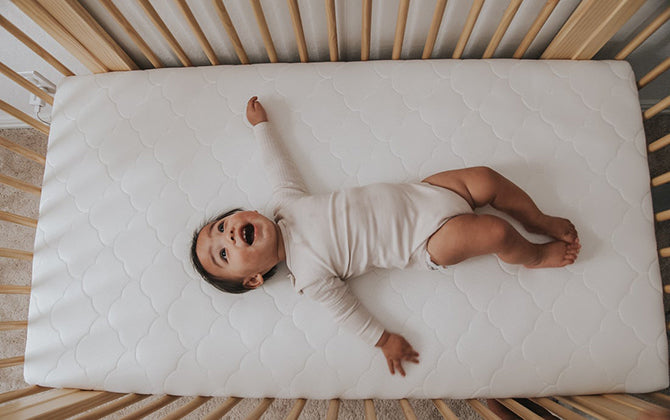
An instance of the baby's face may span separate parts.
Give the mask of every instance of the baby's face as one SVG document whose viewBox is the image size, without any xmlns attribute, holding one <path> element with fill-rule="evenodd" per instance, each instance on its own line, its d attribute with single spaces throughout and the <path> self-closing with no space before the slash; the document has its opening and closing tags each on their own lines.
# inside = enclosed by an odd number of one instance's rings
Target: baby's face
<svg viewBox="0 0 670 420">
<path fill-rule="evenodd" d="M 280 235 L 278 226 L 269 219 L 254 211 L 242 211 L 207 225 L 200 231 L 196 244 L 196 253 L 203 267 L 212 275 L 225 279 L 241 281 L 259 274 L 264 274 L 280 261 L 279 252 L 279 245 Z"/>
</svg>

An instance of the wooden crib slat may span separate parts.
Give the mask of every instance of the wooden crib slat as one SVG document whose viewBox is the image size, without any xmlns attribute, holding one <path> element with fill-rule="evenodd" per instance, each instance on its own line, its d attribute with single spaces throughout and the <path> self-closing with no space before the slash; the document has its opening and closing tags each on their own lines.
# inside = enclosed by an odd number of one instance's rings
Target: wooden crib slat
<svg viewBox="0 0 670 420">
<path fill-rule="evenodd" d="M 285 420 L 298 420 L 299 417 L 306 403 L 306 399 L 302 398 L 298 399 L 297 398 L 291 410 L 287 416 Z"/>
<path fill-rule="evenodd" d="M 364 404 L 365 420 L 377 420 L 377 418 L 376 414 L 373 400 L 369 399 L 365 399 Z"/>
<path fill-rule="evenodd" d="M 90 54 L 102 63 L 110 71 L 126 71 L 139 69 L 136 63 L 88 12 L 78 0 L 63 0 L 57 1 L 37 0 L 51 16 L 57 20 Z"/>
<path fill-rule="evenodd" d="M 153 24 L 157 28 L 172 50 L 176 55 L 182 64 L 184 66 L 188 67 L 192 66 L 192 63 L 183 49 L 151 4 L 149 0 L 137 0 L 140 5 Z"/>
<path fill-rule="evenodd" d="M 0 368 L 5 368 L 19 365 L 23 364 L 25 360 L 23 356 L 17 356 L 13 357 L 1 359 L 0 360 Z"/>
<path fill-rule="evenodd" d="M 444 419 L 445 420 L 458 420 L 458 416 L 452 411 L 444 400 L 434 399 L 433 403 Z"/>
<path fill-rule="evenodd" d="M 203 420 L 218 420 L 225 415 L 240 402 L 242 398 L 233 397 L 229 397 L 225 402 L 211 412 L 206 416 L 205 416 Z"/>
<path fill-rule="evenodd" d="M 670 294 L 670 285 L 667 285 L 663 286 L 663 289 L 666 294 Z"/>
<path fill-rule="evenodd" d="M 45 407 L 35 407 L 31 410 L 40 414 L 31 418 L 42 418 L 52 420 L 57 420 L 66 419 L 99 406 L 115 400 L 123 396 L 123 394 L 97 391 L 81 391 L 78 393 L 64 397 L 59 400 L 53 402 L 53 407 L 47 404 Z"/>
<path fill-rule="evenodd" d="M 4 101 L 0 99 L 0 110 L 1 110 L 24 122 L 29 125 L 41 132 L 47 135 L 49 134 L 49 126 L 33 118 Z"/>
<path fill-rule="evenodd" d="M 33 219 L 23 216 L 7 212 L 0 211 L 0 221 L 5 221 L 16 224 L 33 228 L 37 228 L 37 220 Z"/>
<path fill-rule="evenodd" d="M 655 214 L 655 219 L 657 222 L 661 222 L 665 221 L 670 220 L 670 210 L 666 210 Z"/>
<path fill-rule="evenodd" d="M 492 57 L 510 25 L 520 6 L 521 6 L 522 0 L 511 0 L 501 19 L 501 20 L 495 32 L 484 53 L 482 58 L 486 59 Z"/>
<path fill-rule="evenodd" d="M 60 44 L 72 54 L 93 73 L 102 73 L 110 70 L 103 62 L 93 55 L 58 21 L 45 9 L 41 5 L 34 1 L 26 0 L 12 0 L 13 3 L 55 39 Z"/>
<path fill-rule="evenodd" d="M 406 419 L 407 420 L 418 420 L 415 413 L 408 400 L 406 399 L 400 399 L 399 402 L 400 405 L 403 413 Z"/>
<path fill-rule="evenodd" d="M 73 390 L 73 392 L 52 399 L 27 406 L 14 411 L 13 417 L 24 418 L 43 418 L 53 420 L 58 420 L 65 419 L 72 416 L 115 399 L 119 398 L 124 394 L 119 394 L 100 391 L 87 391 Z"/>
<path fill-rule="evenodd" d="M 670 94 L 663 99 L 643 113 L 643 119 L 648 120 L 655 116 L 670 106 Z"/>
<path fill-rule="evenodd" d="M 3 147 L 7 149 L 24 157 L 39 163 L 44 166 L 46 162 L 45 157 L 29 149 L 19 145 L 15 143 L 4 137 L 0 136 L 0 147 Z"/>
<path fill-rule="evenodd" d="M 432 401 L 442 416 L 445 420 L 458 420 L 458 418 L 443 400 L 439 399 L 433 399 Z"/>
<path fill-rule="evenodd" d="M 339 411 L 340 401 L 339 399 L 330 399 L 329 404 L 326 416 L 326 420 L 336 420 L 338 416 Z"/>
<path fill-rule="evenodd" d="M 4 17 L 5 16 L 0 15 L 0 26 L 1 26 L 30 49 L 65 76 L 72 76 L 75 74 L 70 70 L 47 51 L 40 46 L 28 36 Z"/>
<path fill-rule="evenodd" d="M 531 402 L 532 401 L 553 413 L 562 418 L 566 420 L 585 420 L 584 417 L 570 410 L 548 398 L 531 398 Z"/>
<path fill-rule="evenodd" d="M 649 144 L 648 149 L 649 152 L 653 152 L 657 151 L 666 146 L 670 143 L 670 134 L 668 134 L 663 137 Z"/>
<path fill-rule="evenodd" d="M 168 415 L 162 418 L 162 420 L 177 420 L 182 418 L 198 408 L 212 398 L 210 397 L 197 396 L 192 400 L 188 403 L 176 410 L 172 412 Z"/>
<path fill-rule="evenodd" d="M 39 196 L 41 193 L 41 188 L 37 186 L 30 184 L 12 177 L 0 174 L 0 183 L 4 184 L 23 191 Z"/>
<path fill-rule="evenodd" d="M 484 420 L 499 420 L 501 419 L 486 406 L 478 400 L 474 399 L 468 399 L 467 402 Z"/>
<path fill-rule="evenodd" d="M 502 399 L 498 399 L 496 400 L 502 404 L 510 410 L 525 420 L 542 420 L 542 417 L 534 413 L 530 410 L 515 400 L 511 398 L 506 398 Z"/>
<path fill-rule="evenodd" d="M 0 394 L 0 404 L 4 404 L 4 403 L 35 394 L 47 391 L 49 388 L 34 385 L 29 387 L 21 389 L 10 391 Z M 0 414 L 2 414 L 2 408 L 0 408 Z"/>
<path fill-rule="evenodd" d="M 147 405 L 134 412 L 125 416 L 120 420 L 138 420 L 158 410 L 181 398 L 182 397 L 176 396 L 168 395 L 164 395 Z"/>
<path fill-rule="evenodd" d="M 5 76 L 32 93 L 51 105 L 53 105 L 53 96 L 52 96 L 43 90 L 39 88 L 34 84 L 30 82 L 19 74 L 14 71 L 3 63 L 0 61 L 0 72 L 4 74 Z"/>
<path fill-rule="evenodd" d="M 522 58 L 546 22 L 557 5 L 559 0 L 547 0 L 537 17 L 522 40 L 519 46 L 512 57 L 518 59 Z"/>
<path fill-rule="evenodd" d="M 274 44 L 267 24 L 260 0 L 249 0 L 253 10 L 255 18 L 261 34 L 268 57 L 271 63 L 277 63 L 278 59 Z"/>
<path fill-rule="evenodd" d="M 647 410 L 652 411 L 662 410 L 662 407 L 658 405 L 652 403 L 632 396 L 628 394 L 604 394 L 603 397 L 610 399 L 622 404 L 629 406 L 638 410 L 643 411 Z"/>
<path fill-rule="evenodd" d="M 161 61 L 121 12 L 115 5 L 112 0 L 98 0 L 107 10 L 138 47 L 142 53 L 150 62 L 155 68 L 160 68 L 165 67 Z"/>
<path fill-rule="evenodd" d="M 236 53 L 239 59 L 242 64 L 249 64 L 249 59 L 239 37 L 231 19 L 223 3 L 223 0 L 213 0 L 219 18 L 232 43 Z"/>
<path fill-rule="evenodd" d="M 126 395 L 117 400 L 112 403 L 105 405 L 87 413 L 77 418 L 77 420 L 96 420 L 106 416 L 129 406 L 145 399 L 151 395 L 131 394 L 126 394 Z"/>
<path fill-rule="evenodd" d="M 583 0 L 579 5 L 541 56 L 542 59 L 591 59 L 603 46 L 643 4 L 645 0 L 623 0 L 617 1 Z"/>
<path fill-rule="evenodd" d="M 6 258 L 17 259 L 21 260 L 32 261 L 33 255 L 31 252 L 19 250 L 4 248 L 0 248 L 0 257 Z"/>
<path fill-rule="evenodd" d="M 175 0 L 180 10 L 186 19 L 191 29 L 195 35 L 199 43 L 212 65 L 219 65 L 220 63 L 211 45 L 210 44 L 192 12 L 185 0 Z"/>
<path fill-rule="evenodd" d="M 10 402 L 2 406 L 0 413 L 3 417 L 34 406 L 52 401 L 65 396 L 78 392 L 80 390 L 74 389 L 49 389 L 39 395 L 30 395 L 16 401 Z"/>
<path fill-rule="evenodd" d="M 30 286 L 5 285 L 0 285 L 0 294 L 26 294 L 26 295 L 30 294 Z"/>
<path fill-rule="evenodd" d="M 637 417 L 640 413 L 640 410 L 635 409 L 605 398 L 601 396 L 574 396 L 570 398 L 595 411 L 606 419 L 613 420 L 624 420 Z"/>
<path fill-rule="evenodd" d="M 406 26 L 410 1 L 411 0 L 400 0 L 398 11 L 394 41 L 392 53 L 392 59 L 396 60 L 400 59 L 404 37 Z"/>
<path fill-rule="evenodd" d="M 274 401 L 274 398 L 264 398 L 261 402 L 246 418 L 246 420 L 259 420 L 262 416 L 267 410 Z"/>
<path fill-rule="evenodd" d="M 287 0 L 288 5 L 291 17 L 293 29 L 295 35 L 301 62 L 305 63 L 309 61 L 306 43 L 299 7 L 297 0 Z"/>
<path fill-rule="evenodd" d="M 455 50 L 453 54 L 452 58 L 457 59 L 461 58 L 464 50 L 475 25 L 484 3 L 484 0 L 474 0 L 473 4 L 469 12 L 465 25 L 457 43 Z"/>
<path fill-rule="evenodd" d="M 339 60 L 338 44 L 337 31 L 336 19 L 335 0 L 325 0 L 326 4 L 326 12 L 328 31 L 328 37 L 330 57 L 330 62 L 335 62 Z"/>
<path fill-rule="evenodd" d="M 422 59 L 430 59 L 434 48 L 441 23 L 446 8 L 447 0 L 437 0 L 432 19 L 431 23 L 422 55 Z"/>
<path fill-rule="evenodd" d="M 362 18 L 361 41 L 361 61 L 365 61 L 369 60 L 370 51 L 371 29 L 372 1 L 373 0 L 362 0 Z"/>
<path fill-rule="evenodd" d="M 670 172 L 667 172 L 663 174 L 653 178 L 651 182 L 654 187 L 670 182 Z"/>
<path fill-rule="evenodd" d="M 638 47 L 647 39 L 669 19 L 670 19 L 670 7 L 669 7 L 658 16 L 626 45 L 614 58 L 620 60 L 624 59 Z"/>
<path fill-rule="evenodd" d="M 659 252 L 660 256 L 665 258 L 670 257 L 670 248 L 663 248 L 659 250 Z"/>
<path fill-rule="evenodd" d="M 665 59 L 665 60 L 655 67 L 648 73 L 640 79 L 637 83 L 638 89 L 641 89 L 648 84 L 654 80 L 659 76 L 670 68 L 670 57 Z"/>
<path fill-rule="evenodd" d="M 560 402 L 564 404 L 572 407 L 599 420 L 608 420 L 602 416 L 602 415 L 586 406 L 576 401 L 570 397 L 566 397 L 556 396 L 555 399 Z"/>
<path fill-rule="evenodd" d="M 26 321 L 4 321 L 0 322 L 0 331 L 20 330 L 25 329 L 27 328 L 28 322 Z"/>
</svg>

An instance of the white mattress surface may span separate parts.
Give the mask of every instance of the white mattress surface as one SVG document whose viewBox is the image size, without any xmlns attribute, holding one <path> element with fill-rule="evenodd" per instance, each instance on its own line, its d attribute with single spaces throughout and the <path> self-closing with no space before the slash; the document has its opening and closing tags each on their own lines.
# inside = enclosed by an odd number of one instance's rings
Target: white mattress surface
<svg viewBox="0 0 670 420">
<path fill-rule="evenodd" d="M 25 368 L 26 382 L 47 386 L 158 394 L 330 398 L 464 398 L 652 391 L 668 386 L 667 345 L 643 130 L 634 76 L 627 62 L 495 61 L 433 61 L 285 64 L 167 69 L 72 77 L 61 82 L 55 100 L 35 249 Z M 439 171 L 478 165 L 493 167 L 526 190 L 546 213 L 570 218 L 578 228 L 583 248 L 578 262 L 567 268 L 535 270 L 504 264 L 494 256 L 483 256 L 439 272 L 377 270 L 350 282 L 356 295 L 389 330 L 404 335 L 421 355 L 419 365 L 406 364 L 407 377 L 390 376 L 383 353 L 337 327 L 320 305 L 293 292 L 285 267 L 260 290 L 241 295 L 226 295 L 200 280 L 191 267 L 188 254 L 193 231 L 207 218 L 237 206 L 264 211 L 271 193 L 252 134 L 243 117 L 247 99 L 257 94 L 314 193 L 382 181 L 414 181 Z M 529 239 L 547 241 L 545 237 L 524 233 Z"/>
</svg>

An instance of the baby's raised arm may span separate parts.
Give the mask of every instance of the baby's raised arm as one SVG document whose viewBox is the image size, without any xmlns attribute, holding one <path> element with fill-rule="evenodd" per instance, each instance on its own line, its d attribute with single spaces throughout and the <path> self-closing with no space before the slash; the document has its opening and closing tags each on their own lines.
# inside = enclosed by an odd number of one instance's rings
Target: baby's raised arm
<svg viewBox="0 0 670 420">
<path fill-rule="evenodd" d="M 253 126 L 253 130 L 261 152 L 263 163 L 273 186 L 273 200 L 276 204 L 299 195 L 307 194 L 307 190 L 303 179 L 295 163 L 290 157 L 283 144 L 275 135 L 273 131 L 269 126 L 267 113 L 255 95 L 247 102 L 246 113 L 247 119 Z"/>
</svg>

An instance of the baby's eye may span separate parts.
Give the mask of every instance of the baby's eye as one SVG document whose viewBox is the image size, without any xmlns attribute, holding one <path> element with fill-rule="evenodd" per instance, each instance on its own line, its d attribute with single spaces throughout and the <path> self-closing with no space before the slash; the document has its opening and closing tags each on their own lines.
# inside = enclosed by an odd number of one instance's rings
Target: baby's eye
<svg viewBox="0 0 670 420">
<path fill-rule="evenodd" d="M 218 227 L 219 232 L 223 233 L 224 231 L 224 224 L 225 223 L 221 222 Z"/>
<path fill-rule="evenodd" d="M 227 254 L 225 249 L 222 249 L 220 253 L 221 258 L 225 261 L 227 261 Z"/>
</svg>

